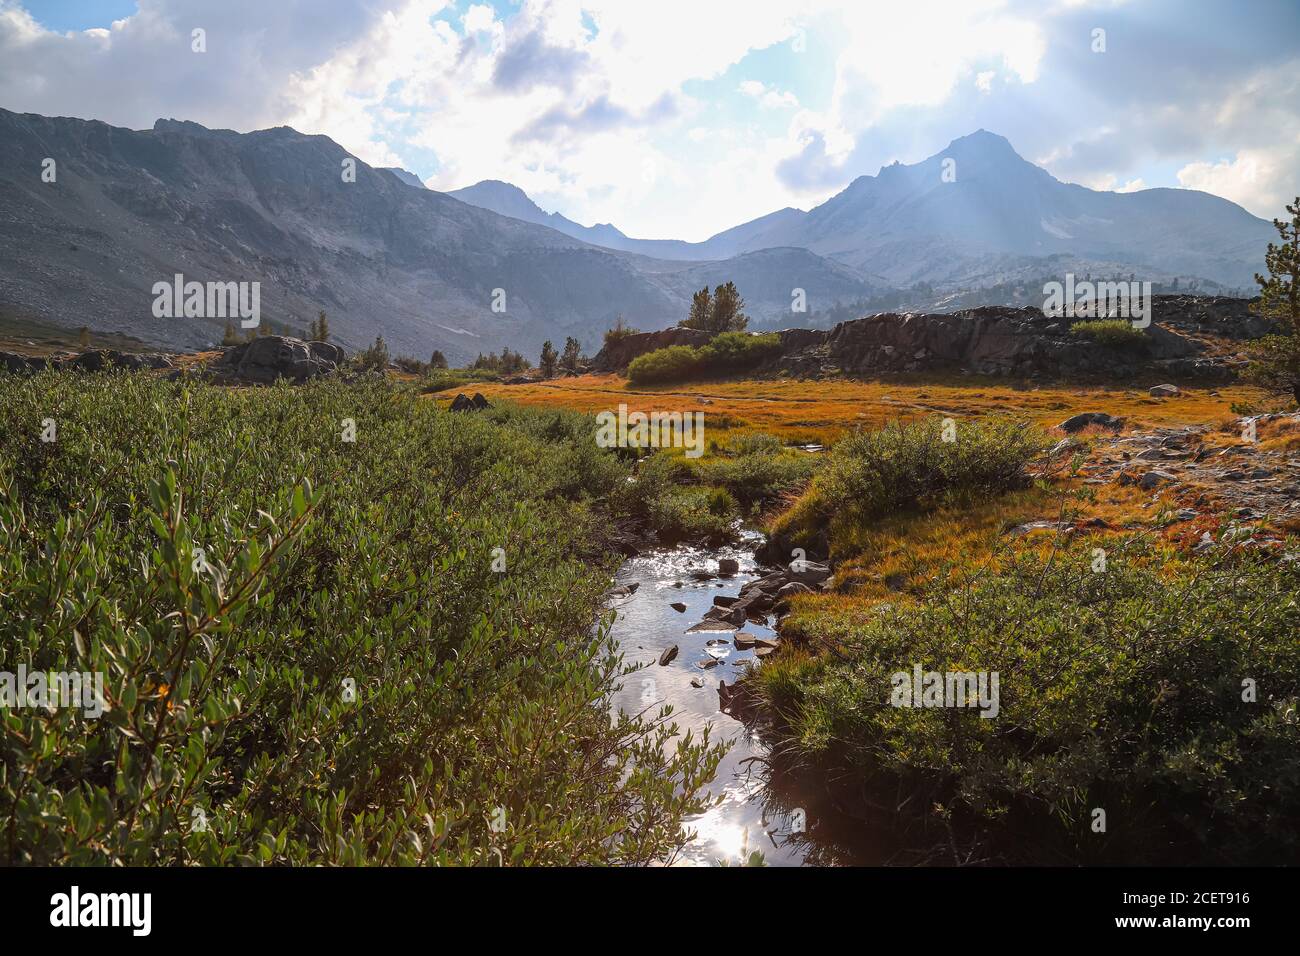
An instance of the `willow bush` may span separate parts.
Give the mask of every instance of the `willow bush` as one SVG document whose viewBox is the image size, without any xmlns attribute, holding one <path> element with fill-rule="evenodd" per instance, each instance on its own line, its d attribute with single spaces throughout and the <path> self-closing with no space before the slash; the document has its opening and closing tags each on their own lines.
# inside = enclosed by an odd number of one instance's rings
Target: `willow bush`
<svg viewBox="0 0 1300 956">
<path fill-rule="evenodd" d="M 610 719 L 610 691 L 627 672 L 598 619 L 611 561 L 598 545 L 602 502 L 622 464 L 609 455 L 601 468 L 574 470 L 573 461 L 599 453 L 580 427 L 514 416 L 453 415 L 379 380 L 237 390 L 138 375 L 53 373 L 0 379 L 7 424 L 0 434 L 0 668 L 104 674 L 105 712 L 96 720 L 75 706 L 0 708 L 0 861 L 11 864 L 637 864 L 672 858 L 683 843 L 682 819 L 702 808 L 701 788 L 717 766 L 718 748 L 675 732 L 670 712 Z"/>
</svg>

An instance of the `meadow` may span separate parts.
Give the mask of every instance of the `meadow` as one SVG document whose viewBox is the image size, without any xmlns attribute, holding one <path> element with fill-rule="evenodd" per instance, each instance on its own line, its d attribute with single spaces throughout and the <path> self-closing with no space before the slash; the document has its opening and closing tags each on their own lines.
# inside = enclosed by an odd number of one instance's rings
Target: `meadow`
<svg viewBox="0 0 1300 956">
<path fill-rule="evenodd" d="M 1172 399 L 1120 387 L 1018 386 L 992 381 L 707 381 L 648 389 L 615 376 L 583 376 L 486 392 L 520 402 L 595 411 L 616 403 L 706 413 L 711 444 L 717 448 L 815 442 L 830 446 L 802 476 L 764 498 L 754 522 L 770 535 L 761 556 L 778 563 L 801 551 L 833 561 L 835 585 L 786 598 L 781 653 L 765 660 L 741 685 L 745 713 L 771 739 L 777 767 L 802 779 L 827 782 L 860 813 L 898 834 L 906 849 L 896 861 L 948 865 L 1003 863 L 1279 863 L 1294 859 L 1298 840 L 1290 823 L 1300 811 L 1300 661 L 1293 638 L 1300 621 L 1300 563 L 1294 560 L 1300 524 L 1292 514 L 1237 519 L 1232 504 L 1193 476 L 1164 492 L 1103 478 L 1102 456 L 1117 454 L 1112 433 L 1089 428 L 1062 447 L 1058 423 L 1079 412 L 1102 411 L 1125 418 L 1125 436 L 1194 425 L 1205 453 L 1231 455 L 1241 448 L 1239 412 L 1277 404 L 1248 385 L 1188 388 Z M 972 712 L 890 706 L 891 675 L 918 667 L 943 673 L 1000 673 L 1001 703 L 996 720 Z M 1297 457 L 1300 429 L 1286 418 L 1263 426 L 1255 446 L 1264 454 Z M 944 418 L 956 420 L 960 438 L 947 444 L 940 435 Z"/>
</svg>

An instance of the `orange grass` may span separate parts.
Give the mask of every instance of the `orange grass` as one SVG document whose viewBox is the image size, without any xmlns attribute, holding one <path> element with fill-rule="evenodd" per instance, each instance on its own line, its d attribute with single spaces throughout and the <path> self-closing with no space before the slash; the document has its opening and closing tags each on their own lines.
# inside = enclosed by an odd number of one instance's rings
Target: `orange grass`
<svg viewBox="0 0 1300 956">
<path fill-rule="evenodd" d="M 657 387 L 629 387 L 624 377 L 610 374 L 573 377 L 529 384 L 471 383 L 489 399 L 504 399 L 526 405 L 554 406 L 594 413 L 626 403 L 630 411 L 702 411 L 717 421 L 716 428 L 761 429 L 791 441 L 830 442 L 856 427 L 878 428 L 891 419 L 940 414 L 961 418 L 1003 412 L 1019 414 L 1049 428 L 1077 412 L 1099 410 L 1120 416 L 1139 427 L 1167 426 L 1216 421 L 1230 417 L 1233 402 L 1258 402 L 1264 394 L 1256 388 L 1239 385 L 1185 389 L 1181 397 L 1155 400 L 1143 390 L 1119 387 L 1046 386 L 1021 390 L 1005 383 L 971 378 L 936 382 L 900 381 L 812 380 L 716 381 Z M 435 394 L 437 400 L 449 401 L 470 386 Z"/>
</svg>

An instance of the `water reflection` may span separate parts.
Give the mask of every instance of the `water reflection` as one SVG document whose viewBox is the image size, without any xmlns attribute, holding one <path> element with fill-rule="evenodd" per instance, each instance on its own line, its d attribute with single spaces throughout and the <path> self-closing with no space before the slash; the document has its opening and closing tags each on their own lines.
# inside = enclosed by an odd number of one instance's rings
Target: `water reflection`
<svg viewBox="0 0 1300 956">
<path fill-rule="evenodd" d="M 617 586 L 640 585 L 633 594 L 614 601 L 618 614 L 612 632 L 622 648 L 626 661 L 650 664 L 625 680 L 613 703 L 630 714 L 669 702 L 680 729 L 697 732 L 711 725 L 714 739 L 733 742 L 709 789 L 721 802 L 687 824 L 698 835 L 683 853 L 683 862 L 701 865 L 738 864 L 757 849 L 769 865 L 859 863 L 873 860 L 867 829 L 841 813 L 824 798 L 800 789 L 792 779 L 774 772 L 768 762 L 769 751 L 761 733 L 720 712 L 718 694 L 720 680 L 732 685 L 756 660 L 753 648 L 736 649 L 731 631 L 686 632 L 713 606 L 715 596 L 736 596 L 743 584 L 760 576 L 752 551 L 763 541 L 760 535 L 750 534 L 737 547 L 708 549 L 685 546 L 648 553 L 628 560 L 616 578 Z M 717 573 L 719 559 L 737 559 L 741 572 L 732 577 L 700 579 L 701 573 Z M 775 637 L 772 627 L 750 621 L 741 631 L 757 637 Z M 662 653 L 676 644 L 680 652 L 666 667 L 656 664 Z M 685 606 L 685 612 L 672 608 L 674 602 Z"/>
</svg>

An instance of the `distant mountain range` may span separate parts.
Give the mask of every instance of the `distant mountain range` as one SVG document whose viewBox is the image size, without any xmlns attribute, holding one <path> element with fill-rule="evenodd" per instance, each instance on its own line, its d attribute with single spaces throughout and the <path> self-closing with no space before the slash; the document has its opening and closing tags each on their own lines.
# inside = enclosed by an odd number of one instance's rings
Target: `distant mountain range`
<svg viewBox="0 0 1300 956">
<path fill-rule="evenodd" d="M 1272 225 L 1231 202 L 1200 191 L 1160 188 L 1121 193 L 1099 191 L 1061 182 L 1017 154 L 1007 139 L 982 129 L 953 141 L 946 149 L 917 164 L 883 166 L 878 175 L 857 177 L 845 190 L 806 213 L 789 207 L 717 234 L 701 243 L 630 238 L 610 223 L 586 228 L 557 213 L 545 213 L 515 186 L 492 179 L 448 194 L 507 216 L 544 225 L 596 244 L 666 258 L 693 260 L 721 259 L 766 248 L 801 247 L 902 289 L 921 283 L 957 290 L 1010 271 L 1035 272 L 1048 257 L 1070 256 L 1092 272 L 1136 272 L 1142 278 L 1169 279 L 1178 276 L 1207 280 L 1224 288 L 1250 288 L 1272 234 Z"/>
<path fill-rule="evenodd" d="M 491 180 L 446 194 L 426 189 L 417 176 L 400 169 L 374 169 L 356 160 L 354 182 L 342 174 L 351 157 L 332 140 L 283 127 L 244 134 L 162 119 L 151 130 L 133 131 L 97 122 L 0 111 L 0 317 L 37 318 L 63 327 L 124 332 L 165 347 L 201 347 L 220 340 L 224 319 L 156 319 L 151 312 L 152 286 L 179 273 L 194 281 L 259 281 L 263 320 L 299 332 L 323 309 L 340 342 L 355 349 L 382 334 L 395 352 L 425 356 L 437 347 L 457 362 L 508 345 L 532 355 L 544 340 L 574 335 L 593 353 L 618 314 L 640 329 L 664 328 L 685 316 L 694 289 L 734 280 L 758 325 L 809 325 L 839 309 L 928 308 L 1039 274 L 1137 272 L 1140 279 L 1188 276 L 1245 289 L 1261 261 L 1272 227 L 1226 200 L 1182 189 L 1110 194 L 1064 184 L 1017 156 L 1005 139 L 980 130 L 916 166 L 890 165 L 808 212 L 788 208 L 720 233 L 701 243 L 634 239 L 608 223 L 588 227 L 541 209 L 515 186 Z M 805 289 L 810 314 L 791 313 L 792 291 Z M 955 161 L 955 182 L 943 181 L 944 159 Z"/>
</svg>

